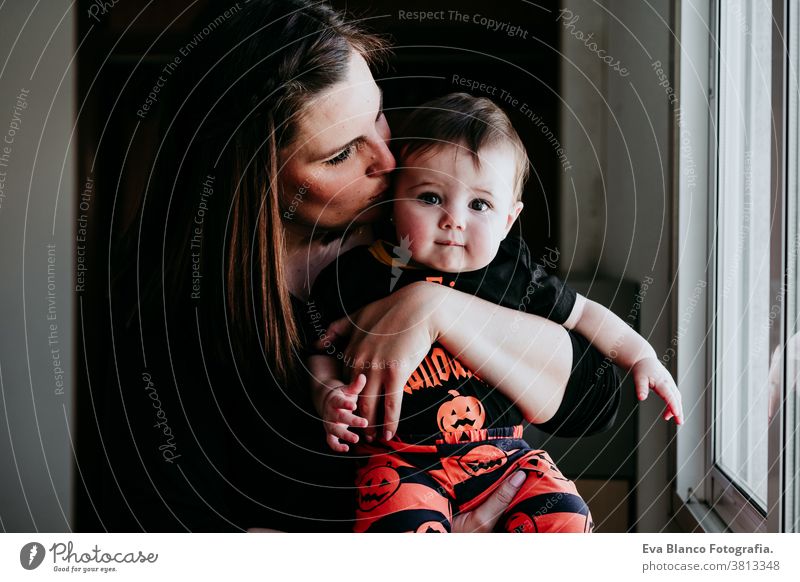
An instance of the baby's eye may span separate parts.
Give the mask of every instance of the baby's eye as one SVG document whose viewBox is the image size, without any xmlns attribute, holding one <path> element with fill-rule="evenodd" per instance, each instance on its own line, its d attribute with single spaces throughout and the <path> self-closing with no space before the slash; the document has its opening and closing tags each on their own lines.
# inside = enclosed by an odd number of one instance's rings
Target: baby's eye
<svg viewBox="0 0 800 582">
<path fill-rule="evenodd" d="M 475 199 L 470 202 L 470 208 L 475 211 L 484 212 L 492 208 L 490 204 L 486 201 L 482 199 Z"/>
<path fill-rule="evenodd" d="M 428 204 L 433 205 L 441 203 L 441 199 L 439 195 L 431 192 L 425 192 L 418 195 L 417 199 Z"/>
<path fill-rule="evenodd" d="M 351 145 L 332 158 L 329 159 L 324 162 L 325 164 L 333 166 L 340 164 L 350 158 L 354 150 L 354 145 Z"/>
</svg>

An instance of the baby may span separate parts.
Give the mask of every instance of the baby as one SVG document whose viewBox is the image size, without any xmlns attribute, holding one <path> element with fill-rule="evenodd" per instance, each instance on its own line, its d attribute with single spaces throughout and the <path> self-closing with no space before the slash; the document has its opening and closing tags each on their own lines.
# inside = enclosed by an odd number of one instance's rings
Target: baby
<svg viewBox="0 0 800 582">
<path fill-rule="evenodd" d="M 524 204 L 520 201 L 529 166 L 524 147 L 506 115 L 491 100 L 456 93 L 427 103 L 412 114 L 399 135 L 398 170 L 395 178 L 393 218 L 397 238 L 393 244 L 381 239 L 371 246 L 352 249 L 319 274 L 311 294 L 323 326 L 418 280 L 442 284 L 504 306 L 547 317 L 570 330 L 576 360 L 581 346 L 578 334 L 594 339 L 598 349 L 632 370 L 640 400 L 650 386 L 664 398 L 674 384 L 649 345 L 608 310 L 584 298 L 531 262 L 524 242 L 509 233 Z M 398 433 L 375 443 L 363 443 L 351 428 L 364 428 L 368 421 L 352 413 L 365 382 L 364 374 L 345 384 L 336 358 L 322 354 L 311 356 L 312 399 L 325 424 L 328 444 L 337 452 L 346 452 L 352 442 L 360 459 L 355 532 L 450 532 L 453 515 L 476 508 L 511 474 L 522 470 L 526 479 L 496 528 L 503 532 L 590 532 L 593 528 L 590 511 L 570 480 L 565 479 L 546 452 L 532 449 L 522 438 L 524 418 L 513 402 L 436 342 L 405 384 Z M 571 377 L 559 409 L 547 424 L 553 433 L 589 396 L 589 379 Z M 591 429 L 592 433 L 611 423 L 620 394 L 595 391 L 610 402 L 610 416 Z M 679 402 L 664 414 L 681 423 Z"/>
</svg>

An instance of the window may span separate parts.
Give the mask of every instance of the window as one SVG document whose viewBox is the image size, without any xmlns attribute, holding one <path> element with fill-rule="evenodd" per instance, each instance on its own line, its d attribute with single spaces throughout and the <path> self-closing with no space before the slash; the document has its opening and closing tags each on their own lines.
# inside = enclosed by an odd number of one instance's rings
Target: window
<svg viewBox="0 0 800 582">
<path fill-rule="evenodd" d="M 679 201 L 678 208 L 678 350 L 677 377 L 688 413 L 687 424 L 677 432 L 676 499 L 684 516 L 690 513 L 703 530 L 714 523 L 733 531 L 800 531 L 800 487 L 798 483 L 798 378 L 800 374 L 800 339 L 798 321 L 798 269 L 800 162 L 800 99 L 798 95 L 798 64 L 800 60 L 800 0 L 692 0 L 680 3 L 679 79 L 681 100 L 676 117 Z M 708 291 L 695 309 L 699 295 L 691 289 L 706 286 Z"/>
<path fill-rule="evenodd" d="M 716 241 L 716 281 L 714 319 L 715 348 L 714 357 L 714 458 L 716 466 L 747 495 L 760 510 L 765 511 L 767 503 L 767 399 L 766 381 L 769 367 L 770 259 L 770 227 L 774 213 L 770 203 L 771 73 L 771 0 L 727 0 L 719 4 L 719 79 L 718 150 L 716 210 L 717 224 Z"/>
<path fill-rule="evenodd" d="M 787 166 L 787 209 L 786 306 L 785 391 L 781 390 L 780 366 L 778 358 L 771 377 L 774 396 L 771 400 L 771 409 L 777 408 L 777 398 L 786 393 L 785 422 L 789 429 L 785 440 L 786 476 L 786 531 L 800 532 L 800 459 L 799 453 L 800 401 L 797 396 L 800 389 L 800 314 L 797 309 L 800 298 L 800 159 L 800 79 L 798 75 L 800 63 L 800 0 L 792 0 L 789 5 L 788 47 L 789 51 L 788 83 Z"/>
</svg>

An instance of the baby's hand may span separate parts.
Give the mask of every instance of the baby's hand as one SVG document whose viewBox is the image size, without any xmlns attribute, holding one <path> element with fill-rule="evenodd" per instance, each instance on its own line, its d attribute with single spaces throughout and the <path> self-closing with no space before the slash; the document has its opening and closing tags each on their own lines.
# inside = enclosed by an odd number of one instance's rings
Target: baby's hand
<svg viewBox="0 0 800 582">
<path fill-rule="evenodd" d="M 326 440 L 328 444 L 334 451 L 343 453 L 349 450 L 348 445 L 340 441 L 346 441 L 352 443 L 357 443 L 359 439 L 358 435 L 350 431 L 349 427 L 366 427 L 368 423 L 366 419 L 351 413 L 356 409 L 358 396 L 366 384 L 366 378 L 365 374 L 359 374 L 351 384 L 341 384 L 334 386 L 326 393 L 322 405 L 322 418 L 327 435 Z"/>
<path fill-rule="evenodd" d="M 657 358 L 649 357 L 638 361 L 631 369 L 639 401 L 647 399 L 650 387 L 666 402 L 667 408 L 663 415 L 664 421 L 674 417 L 677 424 L 683 424 L 683 414 L 680 394 L 670 373 Z"/>
</svg>

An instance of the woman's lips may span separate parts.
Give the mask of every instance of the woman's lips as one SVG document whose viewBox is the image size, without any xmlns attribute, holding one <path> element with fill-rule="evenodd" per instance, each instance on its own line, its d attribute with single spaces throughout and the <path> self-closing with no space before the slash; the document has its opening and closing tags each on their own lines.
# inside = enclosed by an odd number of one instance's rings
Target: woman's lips
<svg viewBox="0 0 800 582">
<path fill-rule="evenodd" d="M 373 196 L 368 199 L 369 202 L 373 202 L 382 199 L 386 198 L 389 191 L 389 181 L 385 179 L 383 187 Z"/>
</svg>

